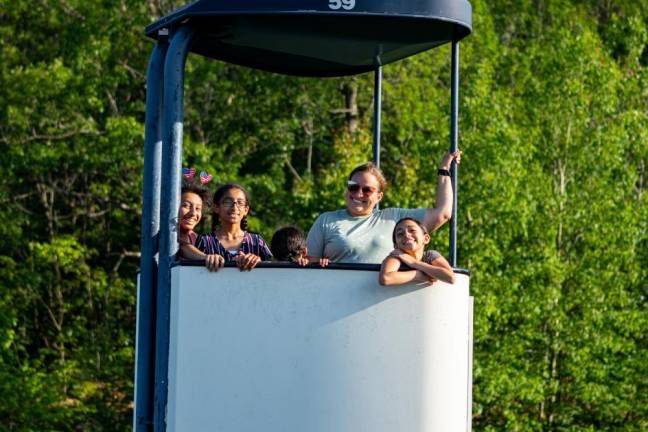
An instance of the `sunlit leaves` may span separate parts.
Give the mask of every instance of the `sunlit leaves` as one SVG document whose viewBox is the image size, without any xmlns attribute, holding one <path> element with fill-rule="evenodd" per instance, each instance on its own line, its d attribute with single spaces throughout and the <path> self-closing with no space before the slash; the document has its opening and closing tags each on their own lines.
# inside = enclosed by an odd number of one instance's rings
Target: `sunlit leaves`
<svg viewBox="0 0 648 432">
<path fill-rule="evenodd" d="M 648 209 L 645 190 L 648 153 L 648 15 L 645 2 L 473 0 L 473 34 L 461 43 L 459 146 L 465 151 L 459 173 L 459 265 L 472 270 L 471 289 L 475 296 L 474 429 L 491 431 L 576 430 L 646 430 L 645 337 L 648 326 L 645 308 L 648 274 Z M 0 162 L 5 171 L 0 181 L 0 425 L 7 430 L 121 430 L 129 428 L 133 354 L 135 253 L 138 249 L 146 61 L 153 45 L 141 33 L 144 26 L 182 1 L 14 2 L 0 0 Z M 239 181 L 252 192 L 251 228 L 269 237 L 277 226 L 293 224 L 306 230 L 320 212 L 343 207 L 344 179 L 353 166 L 371 159 L 373 96 L 373 74 L 324 80 L 271 75 L 190 55 L 187 65 L 184 164 L 209 171 L 219 183 Z M 382 204 L 401 206 L 429 205 L 434 199 L 437 164 L 449 141 L 449 45 L 384 67 L 382 165 L 391 184 Z M 344 98 L 355 90 L 358 131 L 349 132 L 350 108 Z M 447 251 L 446 227 L 432 236 L 435 249 Z"/>
</svg>

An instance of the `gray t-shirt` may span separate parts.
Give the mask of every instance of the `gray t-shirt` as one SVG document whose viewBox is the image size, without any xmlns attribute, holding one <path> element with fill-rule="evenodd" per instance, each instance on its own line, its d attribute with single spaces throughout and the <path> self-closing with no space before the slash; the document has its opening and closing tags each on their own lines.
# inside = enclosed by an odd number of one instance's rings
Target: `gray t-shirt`
<svg viewBox="0 0 648 432">
<path fill-rule="evenodd" d="M 384 259 L 394 248 L 392 237 L 393 230 L 399 219 L 410 217 L 422 222 L 426 211 L 425 208 L 415 209 L 387 208 L 380 210 L 375 210 L 371 215 L 354 217 L 345 209 L 323 213 L 316 220 L 308 233 L 307 242 L 308 254 L 317 257 L 328 257 L 331 262 L 356 263 L 381 263 Z"/>
<path fill-rule="evenodd" d="M 430 251 L 425 251 L 421 261 L 426 262 L 424 263 L 430 264 L 435 260 L 440 257 L 441 257 L 441 255 L 438 251 L 434 250 L 428 250 Z"/>
</svg>

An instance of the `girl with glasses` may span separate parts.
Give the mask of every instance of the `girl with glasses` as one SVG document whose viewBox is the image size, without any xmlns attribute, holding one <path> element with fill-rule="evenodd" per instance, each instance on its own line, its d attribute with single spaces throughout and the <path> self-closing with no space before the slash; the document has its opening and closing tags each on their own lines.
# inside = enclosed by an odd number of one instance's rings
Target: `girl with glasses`
<svg viewBox="0 0 648 432">
<path fill-rule="evenodd" d="M 341 210 L 325 212 L 319 216 L 309 231 L 307 239 L 307 247 L 313 261 L 319 261 L 320 265 L 325 266 L 330 262 L 358 263 L 380 263 L 393 249 L 391 234 L 396 224 L 400 219 L 409 217 L 418 221 L 430 232 L 437 229 L 450 219 L 452 212 L 452 188 L 449 171 L 452 161 L 459 163 L 461 152 L 445 154 L 438 169 L 438 178 L 435 207 L 411 209 L 394 208 L 376 209 L 377 204 L 382 200 L 386 186 L 386 180 L 381 170 L 371 163 L 367 163 L 355 168 L 349 175 L 344 195 L 346 208 Z"/>
<path fill-rule="evenodd" d="M 196 242 L 196 246 L 200 251 L 208 256 L 214 256 L 223 257 L 215 265 L 205 262 L 210 270 L 216 270 L 226 262 L 235 262 L 241 270 L 251 270 L 261 261 L 266 261 L 272 259 L 272 254 L 263 238 L 259 234 L 247 232 L 247 218 L 250 208 L 250 198 L 248 193 L 240 184 L 226 184 L 218 189 L 214 194 L 213 215 L 213 233 L 200 235 Z"/>
</svg>

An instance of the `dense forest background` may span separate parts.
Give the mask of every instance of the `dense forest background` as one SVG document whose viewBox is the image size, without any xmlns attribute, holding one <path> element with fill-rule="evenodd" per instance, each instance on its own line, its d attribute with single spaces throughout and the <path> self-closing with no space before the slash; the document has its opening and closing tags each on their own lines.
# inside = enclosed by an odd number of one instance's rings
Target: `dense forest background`
<svg viewBox="0 0 648 432">
<path fill-rule="evenodd" d="M 461 44 L 460 145 L 464 152 L 460 173 L 459 265 L 472 270 L 472 292 L 475 296 L 474 425 L 475 431 L 638 431 L 648 429 L 647 293 L 648 289 L 648 210 L 646 188 L 648 152 L 648 0 L 472 0 L 474 33 Z M 0 285 L 0 431 L 118 431 L 130 428 L 132 414 L 136 279 L 141 208 L 145 71 L 153 43 L 143 36 L 143 27 L 182 3 L 168 0 L 0 0 Z M 184 165 L 213 172 L 218 182 L 236 180 L 248 186 L 253 196 L 252 228 L 269 237 L 274 229 L 289 222 L 307 229 L 319 212 L 342 207 L 343 178 L 353 165 L 371 158 L 372 75 L 318 81 L 263 73 L 189 56 Z M 383 166 L 392 185 L 385 198 L 388 206 L 422 206 L 433 202 L 436 164 L 449 144 L 449 50 L 448 46 L 384 67 Z M 446 227 L 432 237 L 436 249 L 447 250 Z"/>
</svg>

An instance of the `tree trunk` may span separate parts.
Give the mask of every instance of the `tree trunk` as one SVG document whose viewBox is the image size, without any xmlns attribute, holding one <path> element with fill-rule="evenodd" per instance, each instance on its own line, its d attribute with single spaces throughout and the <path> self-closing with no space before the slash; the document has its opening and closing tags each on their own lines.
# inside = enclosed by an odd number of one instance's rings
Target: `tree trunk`
<svg viewBox="0 0 648 432">
<path fill-rule="evenodd" d="M 354 81 L 350 83 L 345 84 L 342 90 L 345 98 L 345 110 L 346 116 L 347 128 L 350 133 L 355 133 L 358 128 L 358 117 L 357 94 L 358 89 Z"/>
</svg>

